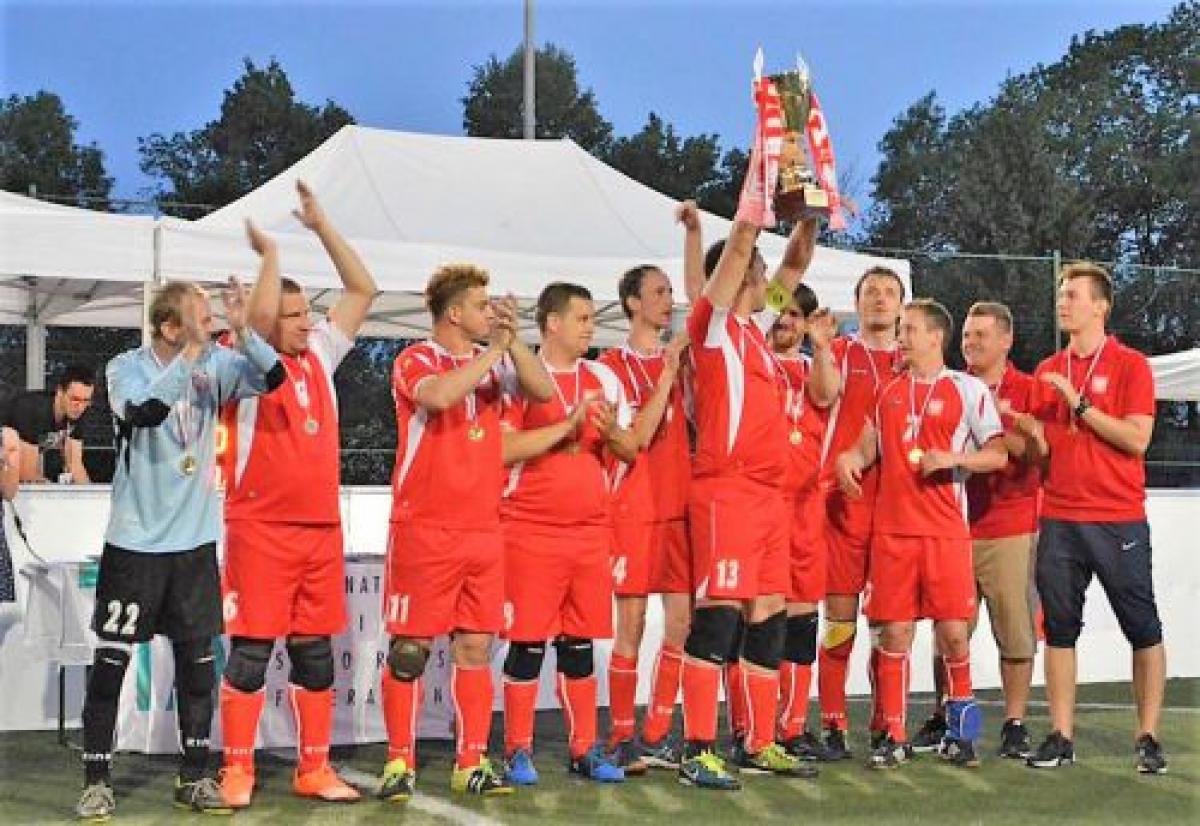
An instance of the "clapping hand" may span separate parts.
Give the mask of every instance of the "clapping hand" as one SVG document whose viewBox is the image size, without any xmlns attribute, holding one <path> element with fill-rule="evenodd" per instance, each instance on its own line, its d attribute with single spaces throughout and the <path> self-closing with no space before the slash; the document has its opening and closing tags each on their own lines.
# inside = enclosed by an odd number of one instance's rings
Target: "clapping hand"
<svg viewBox="0 0 1200 826">
<path fill-rule="evenodd" d="M 301 206 L 292 213 L 300 223 L 310 230 L 318 232 L 325 227 L 327 218 L 316 197 L 305 182 L 297 180 L 296 187 Z"/>
<path fill-rule="evenodd" d="M 688 232 L 695 232 L 701 230 L 700 217 L 700 213 L 696 202 L 692 200 L 688 200 L 680 203 L 675 212 L 675 217 L 677 222 L 682 224 Z"/>
<path fill-rule="evenodd" d="M 261 257 L 277 251 L 277 245 L 274 239 L 266 234 L 254 224 L 252 220 L 246 219 L 245 223 L 248 240 L 253 251 Z"/>
<path fill-rule="evenodd" d="M 492 302 L 492 307 L 494 315 L 490 337 L 491 344 L 501 350 L 508 350 L 516 340 L 518 328 L 518 315 L 516 299 L 510 294 L 501 299 L 497 299 Z"/>
</svg>

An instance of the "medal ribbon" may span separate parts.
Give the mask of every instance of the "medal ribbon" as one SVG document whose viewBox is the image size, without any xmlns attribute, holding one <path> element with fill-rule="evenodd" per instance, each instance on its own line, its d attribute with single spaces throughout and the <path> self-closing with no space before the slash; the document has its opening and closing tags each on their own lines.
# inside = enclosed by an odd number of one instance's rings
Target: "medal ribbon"
<svg viewBox="0 0 1200 826">
<path fill-rule="evenodd" d="M 1072 388 L 1083 397 L 1087 396 L 1086 389 L 1096 367 L 1100 361 L 1104 349 L 1110 339 L 1106 336 L 1101 344 L 1094 353 L 1089 367 L 1084 376 L 1082 383 L 1077 387 L 1074 385 L 1072 374 L 1072 353 L 1068 351 L 1066 360 L 1067 364 L 1067 379 Z"/>
<path fill-rule="evenodd" d="M 915 444 L 918 440 L 924 416 L 938 384 L 946 374 L 946 369 L 942 368 L 932 381 L 919 415 L 916 411 L 915 391 L 916 381 L 914 374 L 910 371 L 909 378 L 910 413 L 908 426 L 911 438 L 907 440 Z"/>
</svg>

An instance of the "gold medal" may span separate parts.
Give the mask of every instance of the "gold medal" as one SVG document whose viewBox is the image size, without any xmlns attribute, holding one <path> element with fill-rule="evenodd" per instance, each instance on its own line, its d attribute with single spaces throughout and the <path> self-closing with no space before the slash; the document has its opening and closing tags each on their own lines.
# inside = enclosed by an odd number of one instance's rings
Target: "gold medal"
<svg viewBox="0 0 1200 826">
<path fill-rule="evenodd" d="M 319 422 L 314 418 L 310 417 L 305 420 L 304 427 L 305 431 L 308 435 L 313 436 L 317 435 L 319 431 Z"/>
<path fill-rule="evenodd" d="M 925 451 L 918 447 L 914 447 L 908 452 L 907 457 L 910 464 L 915 469 L 919 468 Z"/>
<path fill-rule="evenodd" d="M 186 476 L 191 476 L 196 472 L 198 464 L 196 458 L 190 454 L 186 454 L 183 458 L 180 463 L 181 472 Z"/>
<path fill-rule="evenodd" d="M 793 446 L 797 446 L 801 444 L 803 439 L 803 433 L 798 429 L 792 429 L 789 435 L 789 441 Z"/>
<path fill-rule="evenodd" d="M 468 428 L 467 435 L 469 440 L 476 442 L 483 440 L 485 433 L 485 429 L 477 424 Z"/>
</svg>

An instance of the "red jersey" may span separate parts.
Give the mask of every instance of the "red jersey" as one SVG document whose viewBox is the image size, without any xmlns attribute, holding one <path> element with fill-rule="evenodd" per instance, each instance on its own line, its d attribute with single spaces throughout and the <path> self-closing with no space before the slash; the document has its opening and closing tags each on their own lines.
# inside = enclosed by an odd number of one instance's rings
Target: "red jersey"
<svg viewBox="0 0 1200 826">
<path fill-rule="evenodd" d="M 705 295 L 694 303 L 688 322 L 694 370 L 694 397 L 697 437 L 694 477 L 736 476 L 775 488 L 781 487 L 787 467 L 787 432 L 781 412 L 783 384 L 765 337 L 776 315 L 762 312 L 747 320 L 740 319 L 727 308 L 716 308 Z"/>
<path fill-rule="evenodd" d="M 586 418 L 575 439 L 565 440 L 548 453 L 513 466 L 509 473 L 501 508 L 503 519 L 553 527 L 607 526 L 611 523 L 609 460 L 603 437 Z M 629 427 L 631 414 L 618 378 L 609 368 L 599 362 L 580 359 L 573 369 L 562 371 L 547 368 L 556 387 L 556 396 L 545 403 L 521 398 L 513 400 L 505 411 L 505 426 L 518 430 L 537 429 L 563 421 L 580 404 L 587 404 L 590 398 L 602 399 L 616 406 L 618 425 Z"/>
<path fill-rule="evenodd" d="M 463 530 L 483 530 L 499 528 L 499 501 L 503 482 L 500 425 L 503 395 L 517 393 L 516 374 L 507 356 L 486 373 L 474 391 L 452 407 L 435 413 L 417 404 L 416 395 L 421 382 L 462 366 L 483 354 L 484 348 L 477 346 L 471 356 L 455 356 L 438 343 L 430 340 L 408 346 L 397 357 L 393 366 L 392 385 L 398 432 L 396 459 L 392 482 L 391 522 L 410 522 Z"/>
<path fill-rule="evenodd" d="M 222 409 L 216 449 L 225 493 L 225 519 L 240 520 L 302 524 L 338 524 L 340 520 L 339 493 L 340 470 L 338 408 L 332 374 L 353 347 L 353 341 L 326 318 L 314 325 L 307 350 L 297 356 L 279 355 L 286 372 L 285 384 L 270 393 L 229 403 Z"/>
<path fill-rule="evenodd" d="M 1068 348 L 1044 360 L 1037 369 L 1032 413 L 1043 422 L 1050 451 L 1048 474 L 1044 482 L 1043 517 L 1078 522 L 1116 522 L 1145 520 L 1145 471 L 1142 457 L 1123 452 L 1094 434 L 1086 424 L 1078 421 L 1072 431 L 1072 414 L 1058 392 L 1039 378 L 1051 371 L 1067 377 L 1094 407 L 1117 419 L 1133 415 L 1155 416 L 1155 391 L 1152 371 L 1145 356 L 1119 342 L 1115 336 L 1108 336 L 1097 352 L 1083 359 Z"/>
<path fill-rule="evenodd" d="M 864 426 L 873 416 L 881 388 L 893 379 L 900 370 L 901 361 L 897 348 L 881 349 L 870 348 L 856 336 L 844 336 L 833 339 L 831 351 L 839 372 L 841 385 L 839 397 L 830 408 L 823 442 L 821 480 L 839 506 L 829 509 L 830 522 L 845 532 L 861 536 L 869 534 L 871 526 L 871 513 L 878 484 L 878 469 L 872 468 L 864 473 L 862 481 L 863 498 L 856 500 L 843 496 L 836 484 L 834 470 L 837 457 L 857 444 Z"/>
<path fill-rule="evenodd" d="M 691 464 L 682 383 L 677 379 L 671 391 L 665 412 L 651 442 L 631 466 L 620 463 L 614 474 L 615 500 L 627 506 L 626 511 L 645 521 L 670 521 L 684 518 L 686 512 L 687 490 L 691 475 Z M 661 350 L 647 357 L 626 345 L 605 351 L 598 360 L 609 367 L 620 381 L 631 411 L 635 415 L 653 394 L 663 370 L 664 360 Z"/>
<path fill-rule="evenodd" d="M 829 409 L 823 409 L 814 404 L 808 390 L 808 383 L 811 372 L 811 363 L 807 356 L 791 356 L 777 355 L 785 383 L 784 412 L 788 431 L 789 457 L 789 467 L 784 486 L 786 492 L 793 495 L 806 493 L 815 487 L 819 476 L 821 450 Z"/>
<path fill-rule="evenodd" d="M 992 539 L 1036 533 L 1040 493 L 1040 472 L 1037 466 L 1011 458 L 1006 467 L 993 473 L 971 475 L 967 483 L 968 504 L 972 538 L 977 539 Z M 997 385 L 989 388 L 997 402 L 1002 424 L 1006 430 L 1012 430 L 1014 413 L 1028 413 L 1034 387 L 1034 378 L 1016 369 L 1010 362 L 1005 368 Z"/>
<path fill-rule="evenodd" d="M 887 505 L 874 511 L 875 534 L 969 540 L 965 485 L 966 472 L 945 470 L 928 477 L 922 476 L 913 459 L 913 451 L 939 450 L 961 452 L 980 448 L 990 440 L 1004 434 L 995 402 L 983 381 L 959 371 L 945 370 L 932 382 L 915 380 L 909 372 L 895 378 L 881 391 L 874 418 L 879 448 L 879 502 Z"/>
</svg>

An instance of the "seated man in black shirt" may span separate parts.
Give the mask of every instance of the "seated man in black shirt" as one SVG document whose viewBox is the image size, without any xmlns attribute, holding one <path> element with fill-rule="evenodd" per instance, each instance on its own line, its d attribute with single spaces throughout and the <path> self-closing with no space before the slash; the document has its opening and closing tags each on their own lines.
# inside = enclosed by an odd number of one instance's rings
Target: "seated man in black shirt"
<svg viewBox="0 0 1200 826">
<path fill-rule="evenodd" d="M 76 424 L 91 404 L 95 382 L 94 371 L 89 367 L 77 364 L 68 366 L 60 377 L 54 390 L 21 392 L 7 402 L 3 423 L 16 430 L 20 441 L 20 482 L 41 482 L 60 479 L 62 475 L 69 474 L 72 482 L 83 483 L 90 481 L 82 460 L 83 448 L 81 440 L 75 435 Z"/>
</svg>

